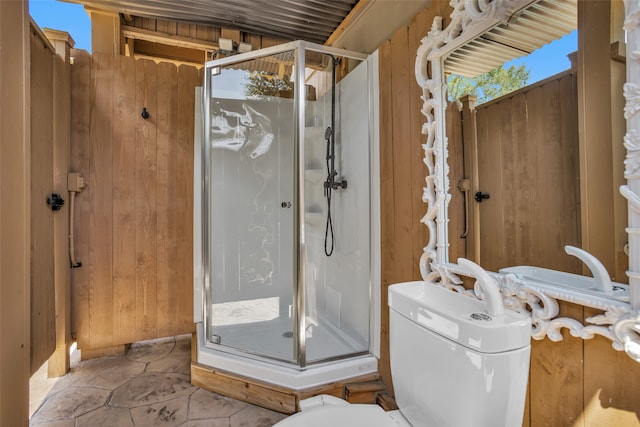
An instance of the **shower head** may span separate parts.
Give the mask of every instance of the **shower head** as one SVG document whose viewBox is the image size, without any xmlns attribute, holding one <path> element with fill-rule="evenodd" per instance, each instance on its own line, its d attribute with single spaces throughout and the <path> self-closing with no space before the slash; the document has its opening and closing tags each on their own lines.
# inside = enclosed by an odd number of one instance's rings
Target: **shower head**
<svg viewBox="0 0 640 427">
<path fill-rule="evenodd" d="M 333 132 L 331 127 L 330 126 L 326 128 L 324 136 L 325 140 L 329 140 L 331 137 Z"/>
</svg>

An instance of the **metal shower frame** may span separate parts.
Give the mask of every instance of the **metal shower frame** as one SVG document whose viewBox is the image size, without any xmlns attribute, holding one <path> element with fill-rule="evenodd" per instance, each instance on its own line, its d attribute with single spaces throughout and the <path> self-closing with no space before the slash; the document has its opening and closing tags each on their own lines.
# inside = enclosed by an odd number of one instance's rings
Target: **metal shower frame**
<svg viewBox="0 0 640 427">
<path fill-rule="evenodd" d="M 205 131 L 209 127 L 210 113 L 209 96 L 211 89 L 210 69 L 214 68 L 290 51 L 294 51 L 294 109 L 295 113 L 294 122 L 294 160 L 294 193 L 297 203 L 294 219 L 293 242 L 298 244 L 298 251 L 294 250 L 293 269 L 294 284 L 293 289 L 293 322 L 297 330 L 293 337 L 293 358 L 300 369 L 307 367 L 306 352 L 306 339 L 305 326 L 301 319 L 306 319 L 305 299 L 305 273 L 306 246 L 305 237 L 304 173 L 304 144 L 299 141 L 304 141 L 305 123 L 305 52 L 310 51 L 362 61 L 367 61 L 368 55 L 303 41 L 294 41 L 288 43 L 213 60 L 205 62 L 203 103 L 202 108 L 204 117 L 203 124 L 203 138 L 207 139 Z M 209 333 L 209 314 L 207 308 L 211 306 L 211 294 L 209 248 L 209 208 L 207 203 L 201 203 L 202 233 L 206 238 L 201 239 L 203 288 L 202 309 L 205 338 Z M 201 189 L 202 200 L 208 200 L 207 195 L 209 187 L 209 174 L 207 166 L 210 160 L 210 151 L 203 143 L 201 157 L 202 178 Z M 282 360 L 247 352 L 241 354 L 260 359 L 264 358 L 277 362 Z M 338 356 L 325 359 L 317 363 L 323 363 L 342 358 L 345 356 Z"/>
</svg>

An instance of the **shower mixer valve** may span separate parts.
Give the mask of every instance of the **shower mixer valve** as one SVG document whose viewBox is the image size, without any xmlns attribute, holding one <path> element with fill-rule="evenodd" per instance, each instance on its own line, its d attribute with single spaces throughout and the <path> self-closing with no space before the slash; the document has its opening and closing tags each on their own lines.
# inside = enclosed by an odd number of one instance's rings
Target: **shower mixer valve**
<svg viewBox="0 0 640 427">
<path fill-rule="evenodd" d="M 329 189 L 335 190 L 340 189 L 346 189 L 347 187 L 347 181 L 345 180 L 337 181 L 334 179 L 336 174 L 334 170 L 334 172 L 324 183 L 324 185 L 325 191 Z"/>
</svg>

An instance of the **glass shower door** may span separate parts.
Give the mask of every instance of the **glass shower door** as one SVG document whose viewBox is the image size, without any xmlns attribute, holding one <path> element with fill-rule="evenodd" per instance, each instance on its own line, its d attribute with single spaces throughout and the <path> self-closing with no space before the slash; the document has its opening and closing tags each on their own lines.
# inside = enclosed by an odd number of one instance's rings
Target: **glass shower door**
<svg viewBox="0 0 640 427">
<path fill-rule="evenodd" d="M 305 102 L 304 169 L 305 313 L 305 362 L 309 365 L 353 355 L 368 353 L 370 332 L 370 287 L 371 273 L 370 250 L 370 199 L 368 79 L 367 63 L 351 59 L 349 74 L 338 76 L 338 68 L 350 59 L 320 52 L 306 51 L 305 83 L 310 90 Z M 336 174 L 334 180 L 345 185 L 332 186 L 329 181 L 334 170 Z M 333 133 L 333 149 L 330 148 Z"/>
<path fill-rule="evenodd" d="M 208 296 L 208 342 L 248 353 L 288 362 L 295 362 L 294 337 L 293 288 L 296 270 L 294 263 L 295 198 L 294 115 L 293 87 L 290 82 L 294 56 L 291 51 L 227 65 L 207 68 L 205 129 L 208 151 L 205 155 L 208 184 L 208 265 L 209 273 Z"/>
</svg>

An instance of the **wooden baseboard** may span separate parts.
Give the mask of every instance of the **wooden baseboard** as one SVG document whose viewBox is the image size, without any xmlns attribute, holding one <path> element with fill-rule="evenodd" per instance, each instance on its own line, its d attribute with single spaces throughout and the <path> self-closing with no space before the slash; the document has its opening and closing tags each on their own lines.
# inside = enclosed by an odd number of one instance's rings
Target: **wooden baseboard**
<svg viewBox="0 0 640 427">
<path fill-rule="evenodd" d="M 197 342 L 197 333 L 193 331 L 191 338 L 191 363 L 193 363 L 197 362 L 198 345 Z"/>
<path fill-rule="evenodd" d="M 55 350 L 48 360 L 48 364 L 47 369 L 48 370 L 47 377 L 50 378 L 55 378 L 63 376 L 69 371 L 70 367 L 69 344 L 63 344 L 61 345 L 57 345 Z"/>
<path fill-rule="evenodd" d="M 353 404 L 363 404 L 376 403 L 376 397 L 379 392 L 383 392 L 385 388 L 381 381 L 377 380 L 378 381 L 358 382 L 347 383 L 344 388 L 345 390 L 345 400 Z"/>
<path fill-rule="evenodd" d="M 388 392 L 385 391 L 377 393 L 376 398 L 376 403 L 386 411 L 390 411 L 399 409 L 395 400 Z"/>
<path fill-rule="evenodd" d="M 192 384 L 228 397 L 243 401 L 286 414 L 293 414 L 299 410 L 299 401 L 320 394 L 329 394 L 347 400 L 347 384 L 349 387 L 351 397 L 360 400 L 356 403 L 376 403 L 376 393 L 371 393 L 371 389 L 382 390 L 380 375 L 376 373 L 352 378 L 320 386 L 302 390 L 295 390 L 245 377 L 192 362 L 191 367 L 191 380 Z M 363 387 L 358 384 L 365 384 Z"/>
<path fill-rule="evenodd" d="M 94 349 L 81 349 L 80 354 L 81 360 L 85 360 L 102 357 L 109 356 L 120 356 L 126 354 L 131 344 L 123 344 L 109 347 Z"/>
</svg>

